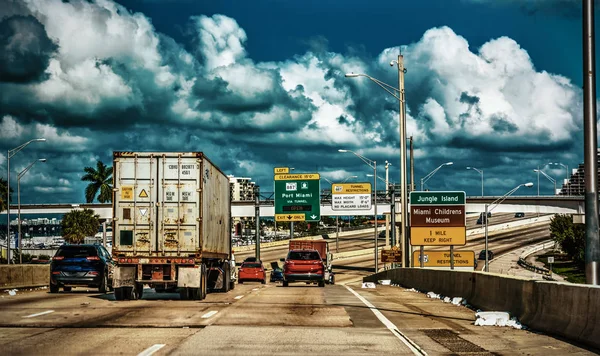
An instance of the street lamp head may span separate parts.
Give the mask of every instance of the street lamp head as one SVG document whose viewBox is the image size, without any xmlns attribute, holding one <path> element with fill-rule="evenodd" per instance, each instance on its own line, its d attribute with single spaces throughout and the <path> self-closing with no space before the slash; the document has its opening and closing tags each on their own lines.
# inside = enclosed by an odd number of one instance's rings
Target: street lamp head
<svg viewBox="0 0 600 356">
<path fill-rule="evenodd" d="M 527 187 L 532 187 L 533 185 L 533 183 L 531 182 L 527 182 L 529 183 L 525 183 L 524 186 Z"/>
<path fill-rule="evenodd" d="M 41 162 L 45 162 L 48 160 L 44 158 L 42 159 L 37 160 Z"/>
<path fill-rule="evenodd" d="M 466 167 L 466 169 L 471 170 L 473 168 L 471 167 Z"/>
<path fill-rule="evenodd" d="M 453 162 L 448 162 L 443 165 L 445 165 L 450 166 L 448 165 L 453 165 Z"/>
<path fill-rule="evenodd" d="M 348 78 L 359 77 L 359 74 L 353 73 L 346 73 L 345 76 L 346 77 Z"/>
<path fill-rule="evenodd" d="M 33 141 L 38 142 L 44 142 L 47 140 L 44 138 L 36 138 L 38 139 L 34 139 Z"/>
<path fill-rule="evenodd" d="M 295 170 L 295 168 L 290 168 L 290 172 L 291 171 Z"/>
<path fill-rule="evenodd" d="M 533 169 L 533 172 L 537 172 L 540 170 L 537 169 Z"/>
<path fill-rule="evenodd" d="M 348 152 L 348 150 L 342 149 L 338 149 L 338 152 Z"/>
</svg>

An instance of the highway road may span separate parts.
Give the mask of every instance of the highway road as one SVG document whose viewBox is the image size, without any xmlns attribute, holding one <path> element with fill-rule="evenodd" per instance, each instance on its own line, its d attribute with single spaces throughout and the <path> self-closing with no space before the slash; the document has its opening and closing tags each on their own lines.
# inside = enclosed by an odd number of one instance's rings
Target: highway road
<svg viewBox="0 0 600 356">
<path fill-rule="evenodd" d="M 361 289 L 360 283 L 328 285 L 324 288 L 299 284 L 284 288 L 277 284 L 246 283 L 227 293 L 210 294 L 204 301 L 180 301 L 177 294 L 157 294 L 148 289 L 143 300 L 116 302 L 112 294 L 102 295 L 76 287 L 73 292 L 50 294 L 45 291 L 26 292 L 0 299 L 0 351 L 7 355 L 114 355 L 150 355 L 153 350 L 155 355 L 360 355 L 415 355 L 399 333 L 388 328 L 396 329 L 429 355 L 505 355 L 516 354 L 539 355 L 592 355 L 590 351 L 551 337 L 527 331 L 508 328 L 474 326 L 474 311 L 463 307 L 450 305 L 398 287 L 379 286 L 375 289 Z M 375 307 L 380 313 L 381 319 L 373 311 Z M 371 304 L 366 305 L 359 296 Z"/>
<path fill-rule="evenodd" d="M 204 301 L 181 301 L 178 294 L 158 293 L 146 288 L 143 301 L 115 301 L 113 293 L 103 295 L 85 288 L 74 288 L 72 292 L 49 293 L 45 290 L 18 292 L 16 296 L 2 296 L 0 303 L 0 353 L 10 355 L 79 355 L 83 354 L 124 355 L 265 355 L 339 355 L 420 355 L 422 350 L 429 355 L 593 355 L 594 351 L 539 333 L 509 328 L 473 326 L 475 312 L 465 307 L 451 305 L 399 287 L 377 285 L 376 289 L 361 289 L 361 278 L 372 273 L 373 260 L 371 254 L 335 261 L 336 284 L 320 287 L 298 283 L 285 288 L 278 284 L 246 283 L 227 293 L 212 293 Z M 547 223 L 512 231 L 490 233 L 490 248 L 497 253 L 548 238 Z M 368 235 L 340 238 L 340 245 L 348 249 L 373 247 Z M 287 246 L 263 251 L 264 261 L 285 256 Z M 470 238 L 465 249 L 479 250 L 483 243 L 481 235 Z M 513 218 L 497 216 L 494 221 L 500 224 Z"/>
</svg>

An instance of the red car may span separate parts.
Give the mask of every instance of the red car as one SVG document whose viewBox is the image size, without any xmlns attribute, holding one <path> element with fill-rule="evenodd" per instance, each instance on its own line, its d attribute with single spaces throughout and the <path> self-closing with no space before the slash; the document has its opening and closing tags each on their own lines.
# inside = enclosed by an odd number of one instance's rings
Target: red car
<svg viewBox="0 0 600 356">
<path fill-rule="evenodd" d="M 295 282 L 299 281 L 304 282 L 318 282 L 319 287 L 324 287 L 325 282 L 324 277 L 325 271 L 325 267 L 318 251 L 316 250 L 289 250 L 286 260 L 282 259 L 285 262 L 283 270 L 283 274 L 284 278 L 283 283 L 283 287 L 287 287 L 290 282 Z"/>
<path fill-rule="evenodd" d="M 244 281 L 259 281 L 263 284 L 267 283 L 266 282 L 266 273 L 264 268 L 261 262 L 244 262 L 240 267 L 238 274 L 238 283 L 242 285 Z"/>
</svg>

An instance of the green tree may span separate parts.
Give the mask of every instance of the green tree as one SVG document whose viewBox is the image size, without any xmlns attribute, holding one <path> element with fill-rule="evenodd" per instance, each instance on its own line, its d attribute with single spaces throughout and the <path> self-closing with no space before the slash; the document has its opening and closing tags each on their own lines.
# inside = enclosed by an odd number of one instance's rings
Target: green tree
<svg viewBox="0 0 600 356">
<path fill-rule="evenodd" d="M 0 211 L 4 211 L 7 210 L 7 182 L 4 178 L 0 178 Z M 12 196 L 13 190 L 11 187 L 10 191 L 11 195 L 11 199 L 12 201 Z"/>
<path fill-rule="evenodd" d="M 564 214 L 557 214 L 551 219 L 550 228 L 550 232 L 552 239 L 560 245 L 562 250 L 576 262 L 581 264 L 584 263 L 585 243 L 585 226 L 574 224 L 571 215 Z"/>
<path fill-rule="evenodd" d="M 86 236 L 93 236 L 98 232 L 99 226 L 99 215 L 95 215 L 93 209 L 84 209 L 82 210 L 74 210 L 64 215 L 61 224 L 63 237 L 67 242 L 75 244 L 82 243 Z"/>
<path fill-rule="evenodd" d="M 87 173 L 80 179 L 83 181 L 87 181 L 91 182 L 85 190 L 86 203 L 92 203 L 98 194 L 98 201 L 101 203 L 112 202 L 112 181 L 113 167 L 107 167 L 103 162 L 99 161 L 97 163 L 97 169 L 90 167 L 85 167 L 84 170 Z"/>
</svg>

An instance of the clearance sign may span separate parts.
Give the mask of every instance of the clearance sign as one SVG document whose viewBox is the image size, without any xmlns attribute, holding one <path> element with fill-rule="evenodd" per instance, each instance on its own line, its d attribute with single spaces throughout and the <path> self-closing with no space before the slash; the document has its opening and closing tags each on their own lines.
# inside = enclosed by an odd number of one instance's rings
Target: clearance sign
<svg viewBox="0 0 600 356">
<path fill-rule="evenodd" d="M 451 262 L 450 259 L 450 252 L 446 251 L 423 251 L 423 267 L 450 267 Z M 454 267 L 475 267 L 475 255 L 474 251 L 454 251 Z M 415 264 L 420 263 L 419 255 L 420 251 L 413 251 L 413 260 Z"/>
</svg>

